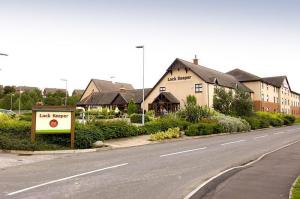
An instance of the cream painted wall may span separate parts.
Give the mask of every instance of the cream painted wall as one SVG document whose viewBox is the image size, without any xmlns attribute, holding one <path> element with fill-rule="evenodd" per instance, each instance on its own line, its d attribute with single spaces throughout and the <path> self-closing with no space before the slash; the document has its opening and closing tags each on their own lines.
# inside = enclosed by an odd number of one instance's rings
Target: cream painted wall
<svg viewBox="0 0 300 199">
<path fill-rule="evenodd" d="M 152 91 L 145 100 L 145 110 L 148 111 L 148 105 L 152 103 L 157 96 L 159 95 L 160 91 L 160 87 L 166 87 L 166 92 L 169 92 L 173 94 L 180 102 L 180 106 L 183 107 L 185 102 L 188 95 L 192 95 L 196 96 L 198 105 L 207 105 L 208 103 L 207 84 L 194 73 L 193 72 L 188 70 L 187 72 L 183 69 L 174 69 L 172 75 L 170 71 L 159 83 Z M 168 81 L 169 78 L 174 78 L 175 76 L 178 80 L 178 76 L 183 77 L 187 76 L 191 76 L 191 78 L 186 80 L 182 80 Z M 195 84 L 202 84 L 203 88 L 201 93 L 195 93 Z"/>
<path fill-rule="evenodd" d="M 91 94 L 91 93 L 95 92 L 99 92 L 99 91 L 93 81 L 91 81 L 84 93 L 81 98 L 81 100 L 85 98 Z"/>
<path fill-rule="evenodd" d="M 291 94 L 290 90 L 286 84 L 284 82 L 282 86 L 281 86 L 279 94 L 280 98 L 280 108 L 282 112 L 287 113 L 291 113 Z"/>
<path fill-rule="evenodd" d="M 261 95 L 264 96 L 264 101 L 269 102 L 276 103 L 279 103 L 279 88 L 273 86 L 262 82 L 261 85 Z M 275 98 L 275 102 L 274 101 L 274 96 Z"/>
<path fill-rule="evenodd" d="M 246 82 L 242 84 L 246 85 L 249 88 L 254 92 L 253 95 L 253 100 L 256 101 L 261 101 L 261 82 L 259 81 L 255 81 L 257 82 Z"/>
</svg>

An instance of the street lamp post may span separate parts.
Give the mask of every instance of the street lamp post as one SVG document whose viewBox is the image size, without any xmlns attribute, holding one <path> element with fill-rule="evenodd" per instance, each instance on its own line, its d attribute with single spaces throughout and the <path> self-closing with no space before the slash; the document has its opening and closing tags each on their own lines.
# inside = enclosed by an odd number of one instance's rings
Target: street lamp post
<svg viewBox="0 0 300 199">
<path fill-rule="evenodd" d="M 14 94 L 12 92 L 11 95 L 11 106 L 10 110 L 12 110 L 13 98 Z"/>
<path fill-rule="evenodd" d="M 66 91 L 65 102 L 65 106 L 67 106 L 67 100 L 68 94 L 67 85 L 67 81 L 69 80 L 65 79 L 61 79 L 62 82 L 63 80 L 66 84 Z"/>
<path fill-rule="evenodd" d="M 21 97 L 22 91 L 20 89 L 19 94 L 19 114 L 20 116 L 21 108 Z"/>
<path fill-rule="evenodd" d="M 143 69 L 142 71 L 143 75 L 142 73 L 143 81 L 142 79 L 143 83 L 142 81 L 143 87 L 143 95 L 142 110 L 142 125 L 144 125 L 145 121 L 145 106 L 144 108 L 145 104 L 144 103 L 145 99 L 144 84 L 144 72 L 145 60 L 144 53 L 145 49 L 144 45 L 140 45 L 142 46 L 136 46 L 136 48 L 143 49 Z"/>
</svg>

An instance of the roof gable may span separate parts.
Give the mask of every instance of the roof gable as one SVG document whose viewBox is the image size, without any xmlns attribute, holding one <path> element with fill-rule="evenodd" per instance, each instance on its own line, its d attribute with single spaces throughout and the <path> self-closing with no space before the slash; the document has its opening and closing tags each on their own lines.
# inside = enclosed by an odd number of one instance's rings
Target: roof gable
<svg viewBox="0 0 300 199">
<path fill-rule="evenodd" d="M 284 86 L 288 87 L 291 90 L 286 76 L 276 76 L 274 77 L 266 77 L 261 79 L 264 81 L 264 82 L 279 88 L 282 86 L 283 86 L 283 85 L 285 81 L 287 85 Z"/>
</svg>

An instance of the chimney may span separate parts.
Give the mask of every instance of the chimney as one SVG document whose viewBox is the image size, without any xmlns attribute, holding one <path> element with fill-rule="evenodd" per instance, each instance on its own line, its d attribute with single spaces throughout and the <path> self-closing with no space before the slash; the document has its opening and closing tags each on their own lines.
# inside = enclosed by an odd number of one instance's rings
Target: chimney
<svg viewBox="0 0 300 199">
<path fill-rule="evenodd" d="M 193 58 L 193 63 L 196 65 L 198 65 L 198 61 L 197 56 L 196 54 L 194 60 Z"/>
<path fill-rule="evenodd" d="M 122 87 L 118 90 L 121 90 L 119 91 L 123 93 L 126 92 L 126 88 Z"/>
</svg>

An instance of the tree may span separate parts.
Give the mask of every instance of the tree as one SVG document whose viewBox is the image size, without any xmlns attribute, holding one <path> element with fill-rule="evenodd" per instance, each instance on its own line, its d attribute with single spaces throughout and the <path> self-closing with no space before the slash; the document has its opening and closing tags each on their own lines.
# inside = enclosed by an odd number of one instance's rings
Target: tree
<svg viewBox="0 0 300 199">
<path fill-rule="evenodd" d="M 58 90 L 59 91 L 57 91 L 53 93 L 48 94 L 46 98 L 44 100 L 44 104 L 47 105 L 53 105 L 57 106 L 64 105 L 65 97 L 66 93 Z"/>
<path fill-rule="evenodd" d="M 232 104 L 232 111 L 235 115 L 240 116 L 248 116 L 252 114 L 253 112 L 253 103 L 250 94 L 239 89 L 238 88 L 235 92 L 235 95 Z"/>
<path fill-rule="evenodd" d="M 207 107 L 202 107 L 197 104 L 197 100 L 195 96 L 191 95 L 190 95 L 186 97 L 186 102 L 184 105 L 184 107 L 179 113 L 185 120 L 191 122 L 191 123 L 195 123 L 199 121 L 203 118 L 207 117 L 211 114 L 209 108 Z"/>
<path fill-rule="evenodd" d="M 76 95 L 68 97 L 67 104 L 70 105 L 75 106 L 77 103 L 78 101 L 79 103 L 80 97 L 81 96 Z"/>
<path fill-rule="evenodd" d="M 15 93 L 16 91 L 15 87 L 13 86 L 5 86 L 3 90 L 4 90 L 4 94 L 6 94 Z"/>
<path fill-rule="evenodd" d="M 17 109 L 19 108 L 19 101 L 22 103 L 20 103 L 21 107 L 20 108 L 23 110 L 31 110 L 33 105 L 34 105 L 38 102 L 42 101 L 42 95 L 40 90 L 38 89 L 36 89 L 34 90 L 22 92 L 20 96 L 20 93 L 14 93 L 16 94 L 10 93 L 8 93 L 3 96 L 0 100 L 0 108 L 9 109 L 11 108 L 11 102 L 12 104 L 12 109 L 16 110 Z M 7 92 L 9 90 L 8 88 Z M 20 99 L 21 97 L 21 101 Z"/>
<path fill-rule="evenodd" d="M 232 91 L 226 92 L 224 88 L 217 88 L 216 87 L 215 92 L 213 99 L 213 108 L 221 113 L 229 115 L 232 114 L 232 107 L 233 99 L 233 95 Z"/>
<path fill-rule="evenodd" d="M 128 103 L 128 115 L 130 115 L 137 112 L 137 107 L 133 100 L 129 100 L 131 101 Z"/>
</svg>

